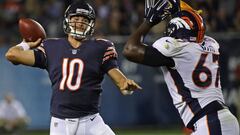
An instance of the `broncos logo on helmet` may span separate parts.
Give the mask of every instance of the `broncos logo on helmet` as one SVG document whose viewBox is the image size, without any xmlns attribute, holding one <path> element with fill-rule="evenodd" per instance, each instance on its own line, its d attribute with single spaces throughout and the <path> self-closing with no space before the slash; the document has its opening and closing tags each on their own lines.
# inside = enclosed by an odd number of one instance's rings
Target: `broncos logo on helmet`
<svg viewBox="0 0 240 135">
<path fill-rule="evenodd" d="M 69 5 L 65 12 L 63 24 L 64 32 L 73 36 L 74 38 L 79 39 L 86 38 L 84 37 L 89 36 L 93 34 L 94 30 L 95 23 L 95 19 L 96 17 L 95 12 L 91 6 L 89 4 L 82 0 L 80 0 L 73 3 L 74 4 Z M 74 16 L 81 16 L 86 18 L 90 21 L 86 24 L 86 23 L 83 24 L 87 25 L 87 27 L 85 31 L 78 31 L 76 28 L 76 23 L 82 23 L 84 22 L 76 22 L 75 25 L 71 25 L 73 22 L 70 21 L 71 17 L 73 17 Z"/>
<path fill-rule="evenodd" d="M 173 15 L 173 17 L 170 21 L 167 26 L 166 35 L 169 36 L 180 39 L 187 40 L 187 41 L 200 43 L 204 41 L 203 40 L 205 32 L 205 26 L 202 17 L 200 16 L 200 12 L 202 11 L 197 11 L 195 10 L 187 4 L 185 2 L 181 1 L 180 4 L 180 8 L 181 10 Z"/>
</svg>

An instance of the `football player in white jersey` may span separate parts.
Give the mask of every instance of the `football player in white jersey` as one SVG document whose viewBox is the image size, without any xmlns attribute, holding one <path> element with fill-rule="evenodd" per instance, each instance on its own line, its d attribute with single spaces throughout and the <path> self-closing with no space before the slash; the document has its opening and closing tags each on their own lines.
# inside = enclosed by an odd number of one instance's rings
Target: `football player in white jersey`
<svg viewBox="0 0 240 135">
<path fill-rule="evenodd" d="M 205 35 L 205 28 L 203 20 L 198 11 L 195 10 L 185 3 L 174 0 L 159 0 L 154 3 L 154 0 L 145 0 L 145 20 L 138 28 L 135 32 L 131 34 L 124 48 L 123 55 L 129 60 L 138 63 L 150 66 L 161 66 L 165 81 L 167 85 L 174 104 L 180 115 L 185 126 L 193 131 L 192 135 L 239 135 L 239 125 L 237 120 L 225 105 L 220 82 L 219 62 L 218 62 L 220 53 L 219 52 L 219 45 L 215 39 Z M 172 18 L 167 25 L 166 36 L 157 40 L 151 45 L 143 44 L 142 37 L 146 35 L 152 27 L 164 19 L 171 14 Z"/>
</svg>

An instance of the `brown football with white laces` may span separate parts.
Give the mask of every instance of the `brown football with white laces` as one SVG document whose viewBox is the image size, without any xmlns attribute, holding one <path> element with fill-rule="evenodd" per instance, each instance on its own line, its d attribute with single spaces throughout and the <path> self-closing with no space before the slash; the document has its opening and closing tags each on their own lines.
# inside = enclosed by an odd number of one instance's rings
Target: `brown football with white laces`
<svg viewBox="0 0 240 135">
<path fill-rule="evenodd" d="M 46 33 L 44 29 L 41 24 L 34 20 L 29 18 L 23 18 L 19 19 L 19 31 L 23 39 L 25 39 L 26 42 L 33 42 L 37 40 L 38 38 L 45 39 L 46 37 Z"/>
</svg>

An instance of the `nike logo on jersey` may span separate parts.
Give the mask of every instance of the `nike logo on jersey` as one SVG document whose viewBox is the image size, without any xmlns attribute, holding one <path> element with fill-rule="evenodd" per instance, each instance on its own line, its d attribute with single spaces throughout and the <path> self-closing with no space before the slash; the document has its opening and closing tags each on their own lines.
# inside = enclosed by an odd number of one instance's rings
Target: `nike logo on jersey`
<svg viewBox="0 0 240 135">
<path fill-rule="evenodd" d="M 169 44 L 164 44 L 164 48 L 168 50 L 170 48 Z M 166 43 L 171 43 L 167 38 Z"/>
<path fill-rule="evenodd" d="M 172 43 L 167 39 L 166 42 L 168 43 Z"/>
<path fill-rule="evenodd" d="M 95 116 L 92 118 L 89 119 L 92 121 L 97 117 Z"/>
</svg>

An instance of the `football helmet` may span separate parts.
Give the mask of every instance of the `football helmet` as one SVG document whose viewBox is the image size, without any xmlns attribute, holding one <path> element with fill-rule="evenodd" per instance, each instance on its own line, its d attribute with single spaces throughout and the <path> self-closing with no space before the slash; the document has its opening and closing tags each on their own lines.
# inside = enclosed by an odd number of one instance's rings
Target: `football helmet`
<svg viewBox="0 0 240 135">
<path fill-rule="evenodd" d="M 63 24 L 64 31 L 66 34 L 70 34 L 72 36 L 76 39 L 82 39 L 93 34 L 94 30 L 95 23 L 95 19 L 96 17 L 95 12 L 91 5 L 82 0 L 78 0 L 80 1 L 77 1 L 68 6 L 68 7 L 65 12 Z M 74 23 L 70 21 L 71 17 L 73 17 L 74 16 L 81 16 L 86 18 L 90 21 L 88 23 L 80 22 L 74 22 Z M 87 25 L 87 28 L 84 30 L 86 31 L 78 31 L 76 28 L 77 23 L 82 23 L 86 25 Z"/>
<path fill-rule="evenodd" d="M 205 32 L 205 25 L 202 17 L 200 16 L 199 11 L 197 11 L 192 8 L 187 4 L 185 2 L 181 1 L 180 7 L 181 9 L 182 10 L 174 14 L 172 19 L 169 22 L 167 26 L 166 33 L 167 36 L 174 37 L 174 38 L 186 40 L 192 42 L 202 43 L 203 41 L 204 36 Z"/>
</svg>

